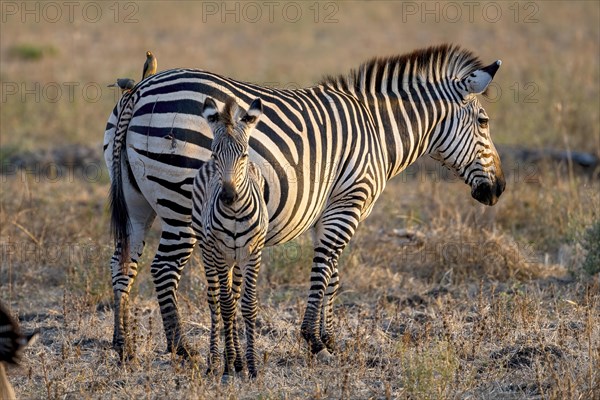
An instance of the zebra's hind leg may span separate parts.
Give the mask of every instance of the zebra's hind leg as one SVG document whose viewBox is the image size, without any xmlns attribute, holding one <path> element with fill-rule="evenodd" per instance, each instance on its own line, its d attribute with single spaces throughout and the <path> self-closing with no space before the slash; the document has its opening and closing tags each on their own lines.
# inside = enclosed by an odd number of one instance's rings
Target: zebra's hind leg
<svg viewBox="0 0 600 400">
<path fill-rule="evenodd" d="M 336 348 L 335 337 L 333 323 L 333 306 L 339 287 L 339 273 L 336 262 L 333 268 L 333 271 L 326 290 L 321 319 L 321 339 L 323 343 L 330 352 L 334 352 Z"/>
<path fill-rule="evenodd" d="M 145 243 L 144 238 L 155 217 L 155 213 L 146 201 L 140 198 L 134 199 L 128 200 L 137 206 L 131 210 L 130 217 L 131 230 L 130 237 L 129 254 L 122 254 L 121 244 L 117 243 L 116 249 L 111 259 L 111 272 L 114 297 L 114 328 L 112 345 L 119 355 L 121 360 L 132 358 L 134 352 L 129 341 L 129 293 L 137 275 L 138 261 L 142 254 Z"/>
<path fill-rule="evenodd" d="M 157 252 L 151 266 L 151 270 L 160 308 L 167 341 L 167 351 L 176 353 L 186 358 L 198 354 L 191 349 L 182 331 L 177 300 L 177 290 L 183 268 L 191 256 L 196 239 L 194 234 L 189 226 L 172 227 L 164 224 Z"/>
<path fill-rule="evenodd" d="M 130 359 L 133 355 L 133 351 L 129 338 L 129 293 L 137 274 L 137 261 L 140 254 L 136 257 L 131 257 L 130 262 L 121 263 L 121 246 L 119 242 L 111 260 L 112 280 L 114 296 L 114 327 L 112 344 L 114 349 L 118 353 L 121 360 Z"/>
</svg>

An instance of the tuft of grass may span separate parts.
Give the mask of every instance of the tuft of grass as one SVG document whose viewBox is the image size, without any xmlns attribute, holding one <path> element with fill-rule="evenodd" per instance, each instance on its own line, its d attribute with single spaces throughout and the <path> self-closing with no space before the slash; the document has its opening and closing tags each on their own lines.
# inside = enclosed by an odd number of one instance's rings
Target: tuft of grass
<svg viewBox="0 0 600 400">
<path fill-rule="evenodd" d="M 13 156 L 17 154 L 21 151 L 21 147 L 19 143 L 9 143 L 11 144 L 1 146 L 0 149 L 0 165 L 2 166 L 3 172 L 6 165 Z"/>
<path fill-rule="evenodd" d="M 400 374 L 400 381 L 403 391 L 403 395 L 409 398 L 446 398 L 450 395 L 454 380 L 459 367 L 460 361 L 451 344 L 444 340 L 439 340 L 432 343 L 426 348 L 422 349 L 413 347 L 409 348 L 403 343 L 399 344 L 400 361 L 401 365 Z"/>
<path fill-rule="evenodd" d="M 27 43 L 23 43 L 12 46 L 9 51 L 10 55 L 16 58 L 27 61 L 38 61 L 47 56 L 53 56 L 59 53 L 58 52 L 57 48 L 53 46 L 43 46 Z"/>
</svg>

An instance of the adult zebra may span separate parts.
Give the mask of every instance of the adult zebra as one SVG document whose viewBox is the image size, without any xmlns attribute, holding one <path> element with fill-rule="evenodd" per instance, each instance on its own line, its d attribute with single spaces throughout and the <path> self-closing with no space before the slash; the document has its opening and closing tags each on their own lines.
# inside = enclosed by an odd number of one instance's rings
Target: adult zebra
<svg viewBox="0 0 600 400">
<path fill-rule="evenodd" d="M 271 246 L 292 240 L 311 227 L 314 234 L 314 254 L 308 299 L 301 330 L 312 351 L 327 359 L 333 346 L 332 305 L 339 283 L 337 262 L 360 222 L 367 217 L 387 182 L 422 155 L 429 154 L 451 168 L 469 184 L 473 198 L 487 205 L 494 205 L 506 186 L 500 161 L 489 134 L 488 116 L 475 95 L 485 91 L 500 65 L 499 60 L 486 67 L 470 52 L 456 46 L 441 45 L 394 57 L 371 59 L 346 76 L 329 77 L 314 87 L 295 90 L 280 90 L 238 81 L 200 70 L 176 69 L 161 72 L 141 82 L 120 100 L 109 118 L 104 139 L 105 159 L 111 175 L 111 210 L 116 249 L 111 261 L 115 306 L 114 348 L 123 356 L 127 326 L 127 301 L 130 288 L 137 273 L 137 262 L 143 250 L 145 233 L 158 213 L 162 223 L 161 239 L 151 269 L 161 311 L 169 349 L 185 355 L 191 352 L 181 330 L 176 293 L 182 269 L 189 258 L 196 240 L 191 229 L 191 188 L 196 171 L 210 155 L 211 131 L 199 114 L 200 106 L 207 96 L 222 103 L 231 95 L 246 109 L 254 98 L 261 97 L 264 113 L 250 141 L 250 159 L 259 166 L 266 181 L 265 195 L 270 221 L 265 246 Z"/>
</svg>

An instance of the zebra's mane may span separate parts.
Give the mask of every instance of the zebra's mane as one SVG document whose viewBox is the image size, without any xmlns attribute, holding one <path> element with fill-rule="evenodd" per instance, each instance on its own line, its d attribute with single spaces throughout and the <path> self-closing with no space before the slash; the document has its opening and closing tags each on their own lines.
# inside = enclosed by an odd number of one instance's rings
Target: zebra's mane
<svg viewBox="0 0 600 400">
<path fill-rule="evenodd" d="M 364 86 L 368 84 L 367 92 L 372 86 L 377 91 L 381 90 L 383 84 L 387 87 L 387 83 L 382 82 L 384 68 L 388 66 L 388 80 L 392 80 L 396 65 L 404 77 L 399 77 L 399 81 L 406 81 L 410 82 L 416 79 L 434 84 L 451 78 L 461 79 L 474 71 L 483 67 L 481 61 L 470 51 L 463 49 L 456 45 L 444 44 L 417 50 L 410 53 L 388 57 L 376 57 L 360 65 L 358 69 L 352 69 L 348 75 L 326 76 L 319 84 L 360 91 Z"/>
<path fill-rule="evenodd" d="M 236 101 L 233 97 L 227 97 L 223 110 L 219 115 L 220 122 L 224 124 L 229 127 L 233 127 L 234 126 L 239 113 L 240 112 L 239 107 Z"/>
</svg>

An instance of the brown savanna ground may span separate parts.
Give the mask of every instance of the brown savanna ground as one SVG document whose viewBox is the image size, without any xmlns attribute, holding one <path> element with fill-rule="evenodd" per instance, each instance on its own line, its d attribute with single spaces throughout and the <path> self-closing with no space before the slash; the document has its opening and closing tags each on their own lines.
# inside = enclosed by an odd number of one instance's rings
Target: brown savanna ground
<svg viewBox="0 0 600 400">
<path fill-rule="evenodd" d="M 284 246 L 267 249 L 260 279 L 260 377 L 252 382 L 239 378 L 230 386 L 220 386 L 218 378 L 204 375 L 205 360 L 182 364 L 168 355 L 148 266 L 157 242 L 157 229 L 152 230 L 132 297 L 137 360 L 121 368 L 111 347 L 113 312 L 108 260 L 112 251 L 105 205 L 109 183 L 100 152 L 104 126 L 119 94 L 105 86 L 119 76 L 139 79 L 146 49 L 157 54 L 159 69 L 196 66 L 239 79 L 281 87 L 299 87 L 313 84 L 326 74 L 344 73 L 373 56 L 391 55 L 442 42 L 454 42 L 474 51 L 485 62 L 503 59 L 490 99 L 482 100 L 491 119 L 491 132 L 497 145 L 576 150 L 600 156 L 599 70 L 600 6 L 595 2 L 376 2 L 236 2 L 76 2 L 72 4 L 3 1 L 0 30 L 0 160 L 2 164 L 0 203 L 0 300 L 8 304 L 27 330 L 41 329 L 39 340 L 26 351 L 21 368 L 9 368 L 9 376 L 20 398 L 410 398 L 415 399 L 472 398 L 600 398 L 600 312 L 598 239 L 586 239 L 586 231 L 599 222 L 600 201 L 598 171 L 584 171 L 570 164 L 504 159 L 508 189 L 493 209 L 475 203 L 463 182 L 439 179 L 441 170 L 414 169 L 392 180 L 370 217 L 361 227 L 341 261 L 342 288 L 336 307 L 339 350 L 332 365 L 324 365 L 311 358 L 299 333 L 310 268 L 311 250 L 308 236 Z M 196 255 L 185 271 L 179 293 L 184 326 L 192 343 L 203 354 L 207 353 L 209 319 L 202 268 Z M 31 159 L 52 149 L 60 153 L 71 144 L 92 150 L 81 166 L 67 160 L 59 165 Z M 30 160 L 25 170 L 16 170 L 16 160 Z"/>
</svg>

